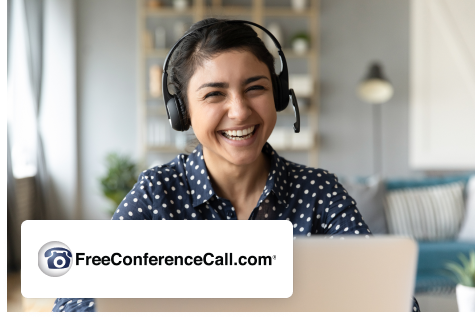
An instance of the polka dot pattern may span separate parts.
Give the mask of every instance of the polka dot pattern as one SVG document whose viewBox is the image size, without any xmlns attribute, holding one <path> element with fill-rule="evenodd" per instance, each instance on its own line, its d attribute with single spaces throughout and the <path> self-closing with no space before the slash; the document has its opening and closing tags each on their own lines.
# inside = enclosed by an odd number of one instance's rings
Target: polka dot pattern
<svg viewBox="0 0 475 320">
<path fill-rule="evenodd" d="M 85 299 L 85 298 L 81 299 L 71 298 L 58 298 L 55 302 L 53 307 L 52 312 L 95 312 L 95 304 L 94 299 L 90 298 Z"/>
<path fill-rule="evenodd" d="M 267 142 L 261 151 L 270 159 L 271 167 L 262 193 L 249 217 L 250 220 L 287 220 L 292 223 L 294 236 L 310 236 L 314 234 L 321 234 L 345 236 L 365 236 L 372 234 L 356 207 L 356 203 L 339 182 L 336 176 L 324 170 L 309 167 L 295 163 L 279 156 Z M 114 220 L 237 220 L 237 215 L 233 204 L 227 199 L 218 197 L 213 188 L 202 153 L 202 147 L 200 143 L 190 155 L 181 154 L 176 157 L 181 161 L 172 160 L 168 163 L 145 170 L 139 176 L 136 184 L 124 199 L 111 219 Z M 77 299 L 58 299 L 53 311 L 76 311 L 71 307 L 79 304 Z M 82 299 L 80 304 L 86 311 L 94 309 L 93 299 Z M 60 305 L 65 309 L 59 310 Z"/>
<path fill-rule="evenodd" d="M 262 150 L 271 161 L 271 168 L 262 193 L 248 219 L 277 219 L 288 220 L 295 224 L 294 235 L 321 234 L 340 234 L 363 235 L 370 234 L 369 229 L 356 207 L 356 203 L 337 180 L 336 176 L 324 170 L 312 168 L 295 163 L 279 156 L 267 142 Z M 202 145 L 198 145 L 190 155 L 181 154 L 169 163 L 151 168 L 141 173 L 136 184 L 122 202 L 112 218 L 114 220 L 171 220 L 237 220 L 237 215 L 230 200 L 218 197 L 211 183 L 205 162 L 202 156 Z"/>
</svg>

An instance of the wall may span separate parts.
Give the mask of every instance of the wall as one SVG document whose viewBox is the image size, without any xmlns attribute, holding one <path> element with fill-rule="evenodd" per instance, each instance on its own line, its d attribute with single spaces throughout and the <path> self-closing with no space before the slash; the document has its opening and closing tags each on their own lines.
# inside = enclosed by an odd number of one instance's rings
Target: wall
<svg viewBox="0 0 475 320">
<path fill-rule="evenodd" d="M 373 169 L 372 140 L 372 116 L 371 107 L 357 98 L 355 91 L 358 83 L 366 73 L 369 63 L 375 59 L 382 62 L 386 73 L 395 88 L 395 95 L 383 108 L 383 172 L 388 176 L 408 176 L 413 174 L 408 163 L 409 0 L 321 0 L 321 33 L 320 56 L 321 98 L 319 129 L 321 136 L 321 149 L 319 153 L 319 166 L 342 176 L 370 175 Z M 101 196 L 98 179 L 105 171 L 104 163 L 105 155 L 112 150 L 132 155 L 135 159 L 139 153 L 137 137 L 136 88 L 137 47 L 136 4 L 135 0 L 79 0 L 77 5 L 78 87 L 78 105 L 80 157 L 79 161 L 80 199 L 82 218 L 97 219 L 107 218 L 108 202 Z"/>
<path fill-rule="evenodd" d="M 411 62 L 410 71 L 411 82 L 410 133 L 410 162 L 413 167 L 429 170 L 441 170 L 445 169 L 460 170 L 475 170 L 475 164 L 475 110 L 475 39 L 474 35 L 475 23 L 473 16 L 475 12 L 475 1 L 469 0 L 446 1 L 442 0 L 432 0 L 430 1 L 413 1 L 411 8 L 412 13 L 411 18 L 412 31 L 411 44 Z"/>
<path fill-rule="evenodd" d="M 83 219 L 101 219 L 110 218 L 107 212 L 110 204 L 101 196 L 99 177 L 105 173 L 104 163 L 106 154 L 112 151 L 128 154 L 134 157 L 138 156 L 136 97 L 137 36 L 136 17 L 136 0 L 78 0 L 77 5 L 77 34 L 78 106 L 80 159 L 79 164 L 81 214 Z"/>
<path fill-rule="evenodd" d="M 319 166 L 335 173 L 340 176 L 359 176 L 373 174 L 373 162 L 372 111 L 371 106 L 359 100 L 356 94 L 357 85 L 367 72 L 370 62 L 377 60 L 383 64 L 385 74 L 393 85 L 395 93 L 392 99 L 382 107 L 382 136 L 383 146 L 382 166 L 383 174 L 387 176 L 408 176 L 414 173 L 409 167 L 408 156 L 409 50 L 409 0 L 321 0 L 321 42 L 320 55 L 321 101 L 319 123 L 319 131 L 321 135 L 321 147 L 319 157 Z"/>
</svg>

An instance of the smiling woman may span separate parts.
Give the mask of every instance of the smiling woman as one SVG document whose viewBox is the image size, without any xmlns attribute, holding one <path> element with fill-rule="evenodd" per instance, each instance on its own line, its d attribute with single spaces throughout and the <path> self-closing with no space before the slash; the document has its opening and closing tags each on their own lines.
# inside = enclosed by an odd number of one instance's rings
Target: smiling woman
<svg viewBox="0 0 475 320">
<path fill-rule="evenodd" d="M 284 73 L 277 76 L 274 70 L 274 59 L 256 33 L 249 25 L 224 20 L 206 19 L 195 24 L 170 55 L 170 68 L 165 68 L 164 75 L 170 74 L 170 79 L 164 82 L 174 87 L 172 96 L 165 84 L 164 93 L 171 125 L 178 130 L 187 130 L 191 125 L 200 143 L 190 155 L 180 154 L 169 163 L 146 170 L 140 175 L 138 181 L 116 210 L 112 220 L 291 220 L 295 236 L 310 236 L 314 234 L 327 234 L 330 238 L 357 235 L 369 237 L 371 233 L 358 210 L 355 202 L 339 182 L 336 176 L 322 169 L 312 168 L 291 162 L 279 156 L 267 141 L 276 124 L 277 112 L 286 108 L 291 91 L 285 81 L 286 68 L 282 68 Z M 93 311 L 95 302 L 91 299 L 58 299 L 52 311 Z M 419 311 L 416 300 L 412 310 Z"/>
<path fill-rule="evenodd" d="M 190 80 L 188 90 L 188 98 L 189 112 L 194 133 L 202 145 L 203 153 L 213 186 L 217 190 L 219 195 L 230 200 L 234 205 L 238 219 L 248 219 L 264 188 L 270 168 L 269 162 L 262 150 L 275 125 L 277 117 L 273 99 L 271 78 L 269 68 L 248 51 L 229 51 L 220 54 L 213 59 L 204 62 L 202 66 L 197 69 Z M 207 79 L 214 79 L 209 83 Z"/>
</svg>

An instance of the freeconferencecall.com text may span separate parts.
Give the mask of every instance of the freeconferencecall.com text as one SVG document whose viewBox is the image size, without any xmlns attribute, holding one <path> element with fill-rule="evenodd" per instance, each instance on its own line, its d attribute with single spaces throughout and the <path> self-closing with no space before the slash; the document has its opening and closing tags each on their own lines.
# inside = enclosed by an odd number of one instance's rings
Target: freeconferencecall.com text
<svg viewBox="0 0 475 320">
<path fill-rule="evenodd" d="M 117 252 L 111 255 L 97 256 L 91 256 L 84 253 L 76 253 L 75 262 L 76 265 L 84 264 L 88 266 L 91 265 L 98 266 L 102 265 L 107 266 L 111 265 L 116 266 L 122 265 L 131 266 L 158 266 L 190 266 L 192 265 L 199 266 L 203 265 L 208 266 L 216 265 L 217 266 L 271 266 L 273 260 L 276 260 L 276 255 L 258 256 L 251 255 L 249 256 L 239 256 L 235 261 L 232 253 L 226 253 L 223 255 L 215 255 L 209 252 L 202 255 L 189 256 L 151 255 L 147 253 L 132 256 L 128 255 L 123 255 Z"/>
</svg>

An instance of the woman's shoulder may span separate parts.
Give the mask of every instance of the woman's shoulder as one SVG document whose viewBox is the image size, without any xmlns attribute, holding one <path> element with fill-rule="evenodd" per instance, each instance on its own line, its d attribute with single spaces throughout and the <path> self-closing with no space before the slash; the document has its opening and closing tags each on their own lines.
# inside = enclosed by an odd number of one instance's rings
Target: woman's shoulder
<svg viewBox="0 0 475 320">
<path fill-rule="evenodd" d="M 338 177 L 334 174 L 325 169 L 312 167 L 297 163 L 286 159 L 282 157 L 279 158 L 284 162 L 286 166 L 287 176 L 291 178 L 298 179 L 309 182 L 311 184 L 317 184 L 317 182 L 322 182 L 325 184 L 331 184 L 334 182 L 338 182 Z"/>
<path fill-rule="evenodd" d="M 315 202 L 323 203 L 327 201 L 329 195 L 332 196 L 340 186 L 338 182 L 338 178 L 332 173 L 325 169 L 312 167 L 290 161 L 284 158 L 279 158 L 285 162 L 281 167 L 277 167 L 274 175 L 276 176 L 277 194 L 281 193 L 284 196 L 290 196 L 286 200 L 291 203 L 293 198 L 299 201 L 311 203 Z"/>
<path fill-rule="evenodd" d="M 156 219 L 162 211 L 171 209 L 180 200 L 186 201 L 190 196 L 189 185 L 187 184 L 183 162 L 184 158 L 186 162 L 186 155 L 180 154 L 172 160 L 165 164 L 161 165 L 156 165 L 141 172 L 135 185 L 125 197 L 114 214 L 112 220 L 149 219 Z"/>
<path fill-rule="evenodd" d="M 148 182 L 150 186 L 156 185 L 165 188 L 174 184 L 177 183 L 179 184 L 185 180 L 186 172 L 185 164 L 188 159 L 188 154 L 178 154 L 175 158 L 171 160 L 167 163 L 153 166 L 148 169 L 142 171 L 138 179 L 138 183 L 143 184 Z"/>
</svg>

